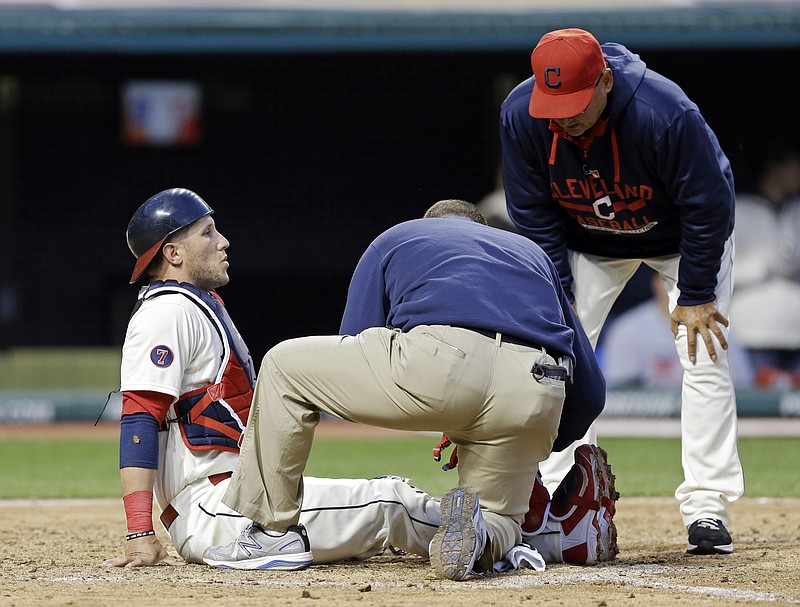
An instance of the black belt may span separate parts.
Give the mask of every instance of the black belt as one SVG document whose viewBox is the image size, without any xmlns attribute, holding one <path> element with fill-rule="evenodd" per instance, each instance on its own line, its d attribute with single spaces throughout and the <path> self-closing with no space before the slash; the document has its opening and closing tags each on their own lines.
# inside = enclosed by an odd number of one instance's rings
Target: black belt
<svg viewBox="0 0 800 607">
<path fill-rule="evenodd" d="M 543 346 L 499 332 L 473 328 L 467 328 L 470 330 L 490 338 L 492 339 L 496 339 L 499 333 L 501 337 L 501 343 L 505 343 L 522 346 L 544 351 L 545 349 Z"/>
<path fill-rule="evenodd" d="M 558 366 L 546 365 L 535 365 L 531 372 L 535 377 L 540 376 L 544 376 L 564 381 L 572 378 L 572 368 L 571 359 L 556 352 L 549 351 L 541 345 L 530 342 L 499 332 L 474 328 L 467 329 L 496 340 L 500 334 L 500 342 L 532 348 L 550 354 L 556 362 Z"/>
</svg>

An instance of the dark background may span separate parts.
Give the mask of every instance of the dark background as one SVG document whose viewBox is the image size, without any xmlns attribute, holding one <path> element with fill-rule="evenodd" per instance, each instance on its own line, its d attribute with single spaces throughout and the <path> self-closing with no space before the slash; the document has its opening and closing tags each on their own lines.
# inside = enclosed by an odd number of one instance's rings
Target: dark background
<svg viewBox="0 0 800 607">
<path fill-rule="evenodd" d="M 349 277 L 363 249 L 376 235 L 396 222 L 418 217 L 440 198 L 462 198 L 476 202 L 493 188 L 498 159 L 497 122 L 499 104 L 509 87 L 530 75 L 529 54 L 539 36 L 533 36 L 529 49 L 320 52 L 193 52 L 189 53 L 41 52 L 0 52 L 0 241 L 6 259 L 0 268 L 0 348 L 22 345 L 120 345 L 137 287 L 126 284 L 134 261 L 124 242 L 125 227 L 133 211 L 152 194 L 175 185 L 196 190 L 215 209 L 218 228 L 230 241 L 231 283 L 220 291 L 257 360 L 278 340 L 301 335 L 337 332 Z M 700 108 L 732 162 L 739 188 L 750 189 L 760 156 L 777 145 L 796 145 L 800 131 L 797 91 L 800 49 L 796 46 L 773 48 L 668 48 L 628 43 L 651 67 L 679 83 Z M 195 148 L 140 148 L 124 145 L 120 136 L 120 87 L 131 78 L 196 80 L 203 91 L 203 140 Z M 620 307 L 640 298 L 647 286 L 626 292 Z"/>
</svg>

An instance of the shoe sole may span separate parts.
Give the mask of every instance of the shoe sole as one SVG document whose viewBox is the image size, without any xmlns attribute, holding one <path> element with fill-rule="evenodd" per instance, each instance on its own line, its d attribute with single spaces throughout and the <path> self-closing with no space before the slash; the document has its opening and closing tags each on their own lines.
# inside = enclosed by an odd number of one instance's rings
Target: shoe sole
<svg viewBox="0 0 800 607">
<path fill-rule="evenodd" d="M 227 569 L 250 570 L 268 570 L 287 571 L 304 569 L 313 563 L 313 558 L 310 552 L 285 557 L 277 558 L 273 555 L 259 559 L 245 560 L 233 563 L 228 561 L 220 561 L 212 559 L 203 559 L 205 563 L 216 568 Z"/>
<path fill-rule="evenodd" d="M 615 504 L 620 496 L 615 487 L 615 477 L 607 460 L 607 453 L 601 448 L 595 445 L 586 444 L 580 446 L 576 451 L 589 461 L 594 475 L 595 486 L 598 487 L 598 496 L 601 506 L 597 516 L 604 517 L 606 525 L 602 526 L 597 522 L 598 533 L 597 542 L 597 562 L 613 561 L 619 552 L 617 541 L 617 531 L 613 518 L 615 511 Z M 603 506 L 610 503 L 611 507 Z"/>
<path fill-rule="evenodd" d="M 730 554 L 734 552 L 733 543 L 715 545 L 711 540 L 701 541 L 697 544 L 688 543 L 687 549 L 687 553 L 694 555 L 699 555 Z"/>
<path fill-rule="evenodd" d="M 473 519 L 473 514 L 477 500 L 477 493 L 471 487 L 460 487 L 446 493 L 441 500 L 441 524 L 430 545 L 430 560 L 432 568 L 438 577 L 457 581 L 463 580 L 468 576 L 476 558 L 476 531 Z"/>
<path fill-rule="evenodd" d="M 709 542 L 702 542 L 698 545 L 688 544 L 687 553 L 694 555 L 709 555 L 720 554 L 724 555 L 734 553 L 733 544 L 721 545 L 714 545 Z"/>
</svg>

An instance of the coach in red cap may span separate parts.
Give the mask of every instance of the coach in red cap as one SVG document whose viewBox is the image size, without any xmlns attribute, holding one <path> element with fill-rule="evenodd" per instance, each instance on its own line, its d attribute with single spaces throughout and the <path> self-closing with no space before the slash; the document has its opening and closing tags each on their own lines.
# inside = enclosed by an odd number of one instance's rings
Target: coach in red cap
<svg viewBox="0 0 800 607">
<path fill-rule="evenodd" d="M 728 504 L 743 495 L 743 475 L 738 455 L 736 404 L 727 358 L 728 309 L 732 290 L 734 186 L 730 164 L 698 108 L 675 83 L 647 68 L 641 58 L 616 42 L 600 45 L 593 35 L 581 29 L 563 29 L 544 34 L 531 54 L 533 76 L 517 86 L 502 105 L 500 131 L 503 159 L 503 177 L 508 211 L 519 232 L 538 243 L 556 264 L 563 285 L 593 346 L 596 342 L 612 305 L 642 262 L 658 273 L 668 293 L 673 331 L 684 371 L 682 397 L 682 460 L 685 479 L 675 492 L 688 533 L 688 552 L 695 554 L 723 554 L 732 552 Z M 540 467 L 546 486 L 553 487 L 572 463 L 572 448 L 553 456 Z M 592 428 L 579 443 L 597 441 Z"/>
</svg>

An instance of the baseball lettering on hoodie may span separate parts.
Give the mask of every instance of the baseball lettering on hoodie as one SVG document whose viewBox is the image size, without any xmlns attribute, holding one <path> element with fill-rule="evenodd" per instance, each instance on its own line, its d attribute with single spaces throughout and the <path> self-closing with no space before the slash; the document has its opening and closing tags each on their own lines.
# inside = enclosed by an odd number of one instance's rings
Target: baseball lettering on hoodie
<svg viewBox="0 0 800 607">
<path fill-rule="evenodd" d="M 585 179 L 566 179 L 560 184 L 556 181 L 551 182 L 552 198 L 584 228 L 618 234 L 640 234 L 648 231 L 658 225 L 658 221 L 649 219 L 647 213 L 647 204 L 653 197 L 653 188 L 645 184 L 635 185 L 616 183 L 610 183 L 605 180 L 590 176 Z"/>
</svg>

